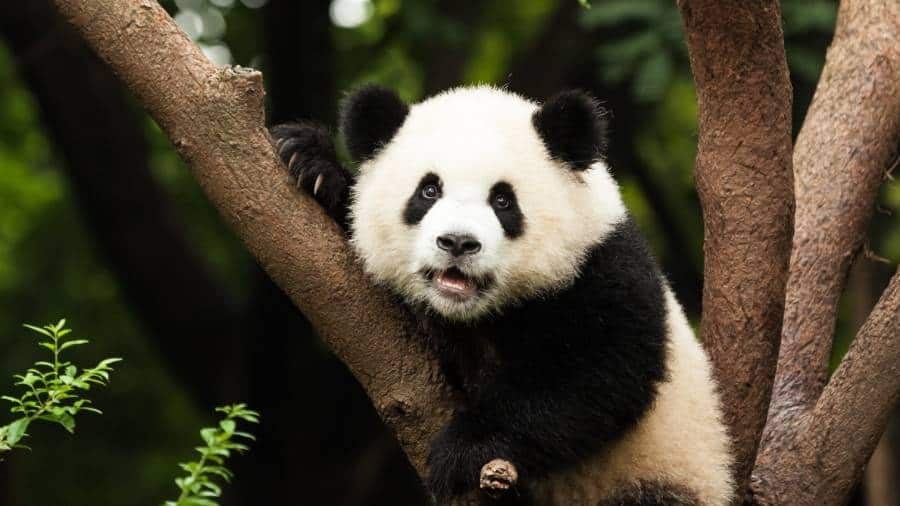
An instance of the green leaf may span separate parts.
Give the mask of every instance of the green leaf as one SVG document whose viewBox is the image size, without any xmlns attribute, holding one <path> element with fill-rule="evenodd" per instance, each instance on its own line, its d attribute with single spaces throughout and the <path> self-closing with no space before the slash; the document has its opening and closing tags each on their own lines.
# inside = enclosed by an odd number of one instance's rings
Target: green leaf
<svg viewBox="0 0 900 506">
<path fill-rule="evenodd" d="M 73 340 L 67 341 L 63 343 L 59 346 L 59 351 L 62 351 L 68 348 L 81 345 L 88 344 L 89 340 L 79 339 L 77 340 Z"/>
<path fill-rule="evenodd" d="M 45 336 L 53 338 L 54 336 L 52 332 L 43 328 L 28 324 L 23 324 L 23 327 L 39 333 L 45 335 Z"/>
<path fill-rule="evenodd" d="M 25 376 L 18 376 L 20 379 L 20 381 L 16 383 L 18 385 L 31 386 L 41 379 L 38 375 L 33 374 L 32 372 L 28 372 Z"/>
<path fill-rule="evenodd" d="M 13 422 L 7 426 L 6 442 L 10 445 L 14 445 L 26 435 L 26 430 L 30 423 L 30 419 L 26 418 L 22 418 Z"/>
<path fill-rule="evenodd" d="M 200 431 L 201 437 L 207 445 L 212 446 L 215 442 L 217 431 L 215 428 L 205 428 Z"/>
<path fill-rule="evenodd" d="M 0 399 L 5 400 L 18 405 L 22 405 L 23 401 L 19 399 L 9 396 L 3 395 L 5 396 L 0 396 Z"/>
<path fill-rule="evenodd" d="M 52 422 L 57 423 L 70 433 L 74 433 L 75 425 L 75 420 L 73 416 L 65 412 L 64 408 L 54 408 L 51 413 L 41 416 L 40 419 Z"/>
<path fill-rule="evenodd" d="M 230 420 L 226 419 L 219 422 L 220 428 L 225 432 L 230 434 L 235 432 L 236 427 L 236 423 L 234 420 Z"/>
</svg>

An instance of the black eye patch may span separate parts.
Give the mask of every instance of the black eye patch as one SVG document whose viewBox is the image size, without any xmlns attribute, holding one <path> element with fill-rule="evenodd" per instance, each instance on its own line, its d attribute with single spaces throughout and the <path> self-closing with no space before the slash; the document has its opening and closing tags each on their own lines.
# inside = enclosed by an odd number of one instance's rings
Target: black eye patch
<svg viewBox="0 0 900 506">
<path fill-rule="evenodd" d="M 488 203 L 492 208 L 500 223 L 506 236 L 511 239 L 521 236 L 524 230 L 524 216 L 518 205 L 516 196 L 511 185 L 502 181 L 494 184 L 489 193 Z"/>
<path fill-rule="evenodd" d="M 403 213 L 403 219 L 406 224 L 411 226 L 419 223 L 427 213 L 432 206 L 440 199 L 442 186 L 440 178 L 436 174 L 428 172 L 420 181 L 412 195 L 410 196 Z M 428 185 L 437 187 L 438 191 L 435 198 L 428 198 L 422 193 Z"/>
</svg>

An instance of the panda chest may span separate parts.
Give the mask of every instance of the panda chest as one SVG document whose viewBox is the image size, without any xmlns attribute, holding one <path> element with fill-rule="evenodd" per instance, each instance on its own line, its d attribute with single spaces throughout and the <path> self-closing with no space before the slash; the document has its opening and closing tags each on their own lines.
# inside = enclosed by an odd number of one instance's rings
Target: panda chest
<svg viewBox="0 0 900 506">
<path fill-rule="evenodd" d="M 479 398 L 484 389 L 495 382 L 497 376 L 502 370 L 506 363 L 495 344 L 488 339 L 476 338 L 467 348 L 467 353 L 459 359 L 459 372 L 462 382 L 463 389 L 467 397 L 471 399 Z"/>
<path fill-rule="evenodd" d="M 448 340 L 443 348 L 441 359 L 442 364 L 451 382 L 460 392 L 467 401 L 474 402 L 481 396 L 484 391 L 494 383 L 508 365 L 511 359 L 502 346 L 498 345 L 494 335 L 489 331 L 483 328 L 456 328 L 444 334 L 442 338 Z"/>
</svg>

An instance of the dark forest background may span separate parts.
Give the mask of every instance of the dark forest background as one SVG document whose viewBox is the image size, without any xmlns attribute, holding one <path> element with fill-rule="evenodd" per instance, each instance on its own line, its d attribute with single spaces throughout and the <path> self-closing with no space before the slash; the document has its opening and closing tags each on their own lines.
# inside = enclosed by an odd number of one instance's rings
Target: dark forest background
<svg viewBox="0 0 900 506">
<path fill-rule="evenodd" d="M 0 505 L 150 505 L 173 496 L 177 462 L 190 459 L 199 426 L 212 422 L 212 406 L 242 400 L 264 415 L 252 452 L 236 461 L 237 480 L 227 493 L 229 504 L 408 505 L 424 503 L 418 480 L 353 378 L 316 338 L 305 319 L 270 281 L 219 218 L 156 125 L 55 14 L 48 0 L 0 0 L 0 394 L 12 390 L 12 374 L 40 358 L 31 336 L 20 327 L 23 322 L 44 324 L 66 316 L 79 337 L 91 338 L 93 344 L 72 354 L 89 362 L 107 356 L 124 357 L 108 389 L 91 393 L 106 414 L 81 418 L 74 438 L 53 427 L 33 426 L 30 451 L 14 452 L 0 467 Z M 412 102 L 460 83 L 492 83 L 540 100 L 566 87 L 589 89 L 612 111 L 609 159 L 627 200 L 691 317 L 699 316 L 702 281 L 702 224 L 692 179 L 697 106 L 677 9 L 672 0 L 596 0 L 585 10 L 575 0 L 461 1 L 411 0 L 181 0 L 162 3 L 215 62 L 261 68 L 266 79 L 270 123 L 305 117 L 333 125 L 341 92 L 360 82 L 380 82 Z M 888 184 L 884 189 L 865 253 L 857 260 L 840 310 L 835 355 L 840 357 L 900 257 L 900 185 Z M 794 87 L 794 123 L 798 128 L 811 98 L 834 27 L 836 2 L 821 0 L 783 0 L 782 5 L 788 58 Z M 871 504 L 896 504 L 893 447 L 888 437 L 875 456 L 866 484 Z"/>
</svg>

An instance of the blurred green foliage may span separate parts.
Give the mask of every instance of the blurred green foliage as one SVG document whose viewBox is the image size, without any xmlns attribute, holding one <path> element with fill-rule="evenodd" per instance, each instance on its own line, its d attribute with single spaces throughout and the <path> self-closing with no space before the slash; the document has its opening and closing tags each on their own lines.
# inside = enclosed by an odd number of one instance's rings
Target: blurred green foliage
<svg viewBox="0 0 900 506">
<path fill-rule="evenodd" d="M 46 321 L 60 312 L 76 317 L 85 334 L 97 336 L 91 354 L 128 356 L 128 367 L 95 400 L 107 407 L 102 422 L 86 418 L 76 439 L 35 427 L 40 448 L 8 457 L 20 503 L 44 505 L 157 504 L 171 493 L 171 472 L 205 418 L 166 368 L 147 330 L 136 317 L 86 227 L 52 144 L 41 127 L 38 109 L 5 49 L 0 48 L 0 373 L 36 359 L 30 339 L 18 328 L 19 321 Z M 591 59 L 599 85 L 632 101 L 628 149 L 662 190 L 663 208 L 670 212 L 686 247 L 675 251 L 661 233 L 657 205 L 627 167 L 619 167 L 625 199 L 661 257 L 702 266 L 702 231 L 693 187 L 692 170 L 696 140 L 696 102 L 677 9 L 671 0 L 592 0 L 590 9 L 582 9 L 572 0 L 484 0 L 467 20 L 445 16 L 438 0 L 352 0 L 362 5 L 358 20 L 350 15 L 331 31 L 336 51 L 335 72 L 339 90 L 366 80 L 389 85 L 410 101 L 422 98 L 429 76 L 448 48 L 465 53 L 459 81 L 505 84 L 513 60 L 533 42 L 557 10 L 575 4 L 579 21 L 573 36 L 595 41 Z M 249 297 L 253 261 L 210 206 L 154 122 L 144 118 L 153 174 L 171 199 L 193 245 L 211 265 L 218 279 L 238 294 Z M 161 2 L 185 24 L 205 17 L 216 20 L 201 27 L 195 38 L 220 62 L 260 67 L 266 61 L 262 23 L 258 3 L 223 0 L 182 0 Z M 785 0 L 782 4 L 787 51 L 798 107 L 805 108 L 824 61 L 824 53 L 834 25 L 835 2 L 822 0 Z M 893 215 L 877 214 L 869 247 L 895 264 L 900 258 L 900 227 L 896 227 L 896 213 L 900 211 L 900 184 L 886 184 L 879 206 Z M 845 304 L 842 308 L 836 351 L 845 350 L 854 325 Z M 610 126 L 614 131 L 625 121 L 614 110 Z M 51 488 L 44 481 L 49 465 L 55 480 Z M 200 17 L 184 18 L 188 10 Z"/>
<path fill-rule="evenodd" d="M 236 430 L 238 422 L 259 424 L 260 414 L 248 409 L 245 404 L 235 404 L 216 408 L 214 411 L 225 414 L 216 427 L 208 427 L 201 429 L 200 434 L 204 445 L 194 449 L 200 454 L 199 460 L 178 464 L 188 475 L 174 480 L 181 493 L 175 501 L 166 501 L 164 506 L 218 506 L 222 491 L 219 481 L 230 482 L 234 475 L 226 465 L 227 459 L 234 453 L 243 453 L 249 450 L 248 442 L 255 440 L 254 436 L 248 432 Z"/>
<path fill-rule="evenodd" d="M 0 427 L 0 462 L 4 453 L 24 446 L 20 442 L 28 435 L 27 431 L 32 422 L 43 421 L 57 423 L 70 433 L 74 433 L 76 423 L 75 416 L 82 412 L 102 414 L 85 396 L 92 386 L 106 386 L 114 363 L 119 362 L 121 358 L 106 358 L 93 367 L 80 368 L 70 361 L 62 359 L 63 351 L 73 347 L 86 345 L 90 341 L 83 339 L 64 339 L 71 331 L 64 320 L 41 327 L 26 324 L 24 327 L 40 335 L 38 345 L 50 351 L 50 357 L 37 361 L 23 374 L 15 374 L 15 386 L 20 387 L 20 393 L 14 396 L 5 394 L 0 398 L 12 404 L 10 412 L 18 417 L 10 424 Z"/>
</svg>

